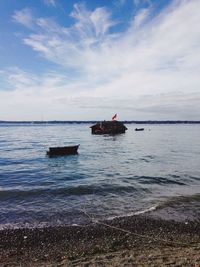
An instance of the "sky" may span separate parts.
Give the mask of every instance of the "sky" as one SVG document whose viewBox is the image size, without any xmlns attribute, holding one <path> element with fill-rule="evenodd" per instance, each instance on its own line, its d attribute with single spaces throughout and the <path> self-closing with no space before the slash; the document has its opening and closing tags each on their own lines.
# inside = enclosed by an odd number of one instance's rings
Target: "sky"
<svg viewBox="0 0 200 267">
<path fill-rule="evenodd" d="M 109 120 L 117 112 L 119 120 L 200 120 L 200 0 L 87 0 L 83 1 L 69 0 L 0 0 L 0 120 Z"/>
</svg>

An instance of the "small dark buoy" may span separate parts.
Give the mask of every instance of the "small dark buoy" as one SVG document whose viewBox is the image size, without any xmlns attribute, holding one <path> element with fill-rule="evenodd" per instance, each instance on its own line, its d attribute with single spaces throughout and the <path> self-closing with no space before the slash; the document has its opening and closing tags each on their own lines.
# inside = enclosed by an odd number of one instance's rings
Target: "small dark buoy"
<svg viewBox="0 0 200 267">
<path fill-rule="evenodd" d="M 144 128 L 135 128 L 135 131 L 144 131 Z"/>
</svg>

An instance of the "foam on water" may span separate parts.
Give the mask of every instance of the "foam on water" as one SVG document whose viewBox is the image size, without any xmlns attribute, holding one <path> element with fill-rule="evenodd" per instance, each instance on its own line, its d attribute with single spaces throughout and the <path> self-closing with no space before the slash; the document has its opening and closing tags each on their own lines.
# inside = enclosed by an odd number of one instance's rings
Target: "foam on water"
<svg viewBox="0 0 200 267">
<path fill-rule="evenodd" d="M 148 213 L 157 209 L 159 207 L 157 206 L 154 206 L 150 207 L 146 209 L 139 211 L 135 212 L 134 215 L 138 215 L 146 213 Z"/>
</svg>

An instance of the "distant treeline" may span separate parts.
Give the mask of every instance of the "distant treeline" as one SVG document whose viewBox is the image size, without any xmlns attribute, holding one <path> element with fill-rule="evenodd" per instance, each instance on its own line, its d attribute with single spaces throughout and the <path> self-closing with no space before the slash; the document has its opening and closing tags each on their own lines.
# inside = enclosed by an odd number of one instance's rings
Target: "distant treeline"
<svg viewBox="0 0 200 267">
<path fill-rule="evenodd" d="M 99 121 L 60 121 L 54 120 L 52 121 L 0 121 L 0 124 L 93 124 Z M 200 124 L 200 121 L 196 121 L 180 120 L 146 120 L 142 121 L 133 120 L 129 121 L 122 121 L 123 123 L 128 124 Z"/>
<path fill-rule="evenodd" d="M 193 121 L 183 120 L 185 121 L 181 120 L 174 120 L 158 121 L 154 120 L 150 121 L 152 120 L 149 120 L 145 121 L 124 121 L 124 123 L 131 124 L 131 123 L 138 124 L 199 124 L 200 122 L 200 121 Z"/>
</svg>

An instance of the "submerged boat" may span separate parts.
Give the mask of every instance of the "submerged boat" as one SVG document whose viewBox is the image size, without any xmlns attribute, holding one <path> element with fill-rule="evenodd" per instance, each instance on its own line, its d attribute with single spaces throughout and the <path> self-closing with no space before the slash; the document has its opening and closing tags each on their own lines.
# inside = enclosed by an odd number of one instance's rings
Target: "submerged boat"
<svg viewBox="0 0 200 267">
<path fill-rule="evenodd" d="M 70 155 L 77 154 L 78 152 L 79 145 L 74 145 L 76 146 L 71 146 L 55 147 L 50 147 L 48 152 L 47 150 L 47 155 L 51 157 L 54 156 L 59 156 Z"/>
<path fill-rule="evenodd" d="M 135 131 L 144 131 L 144 128 L 135 128 Z"/>
<path fill-rule="evenodd" d="M 97 135 L 108 134 L 112 135 L 126 133 L 124 132 L 128 129 L 127 128 L 122 122 L 114 120 L 110 121 L 106 121 L 98 122 L 90 127 L 91 129 L 91 133 Z"/>
</svg>

